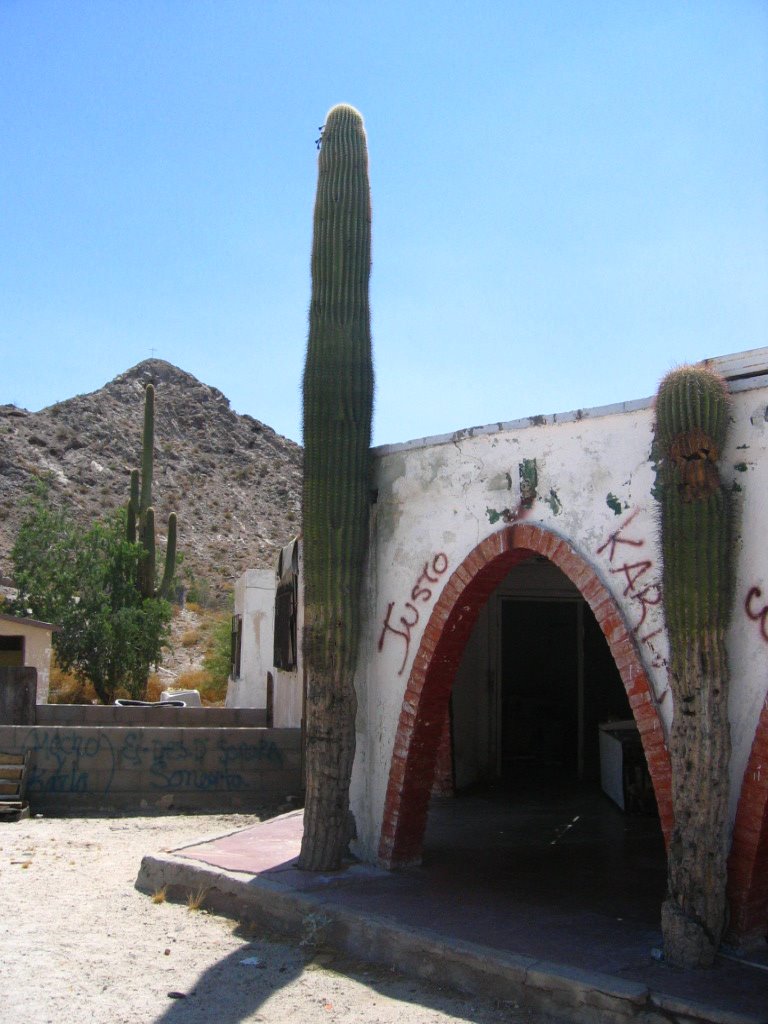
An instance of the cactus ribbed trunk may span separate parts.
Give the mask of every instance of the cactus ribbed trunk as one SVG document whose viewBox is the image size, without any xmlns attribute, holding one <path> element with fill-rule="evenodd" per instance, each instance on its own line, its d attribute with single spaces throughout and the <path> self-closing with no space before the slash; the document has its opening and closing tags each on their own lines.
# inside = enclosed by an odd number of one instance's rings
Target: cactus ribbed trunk
<svg viewBox="0 0 768 1024">
<path fill-rule="evenodd" d="M 141 474 L 136 470 L 131 470 L 130 495 L 127 511 L 127 539 L 132 542 L 138 541 L 142 547 L 137 582 L 138 588 L 144 598 L 169 597 L 176 566 L 177 521 L 175 512 L 170 514 L 168 522 L 168 535 L 163 576 L 159 587 L 156 586 L 155 512 L 152 503 L 154 456 L 154 424 L 155 390 L 151 382 L 145 389 L 144 419 L 142 441 Z"/>
<path fill-rule="evenodd" d="M 153 384 L 148 384 L 145 390 L 145 401 L 142 440 L 142 454 L 140 500 L 140 507 L 142 516 L 152 503 L 153 473 L 154 463 L 154 404 L 155 390 Z"/>
<path fill-rule="evenodd" d="M 130 496 L 127 511 L 127 540 L 131 543 L 136 543 L 137 537 L 139 508 L 140 504 L 139 493 L 139 470 L 135 469 L 131 471 L 130 482 Z"/>
<path fill-rule="evenodd" d="M 370 475 L 369 460 L 373 391 L 369 298 L 371 217 L 366 138 L 361 116 L 355 109 L 342 104 L 329 112 L 322 140 L 314 218 L 309 336 L 303 384 L 304 479 L 303 484 L 303 519 L 305 601 L 304 658 L 307 680 L 306 721 L 306 792 L 303 839 L 299 865 L 306 870 L 331 870 L 339 866 L 350 839 L 349 789 L 355 746 L 356 698 L 353 679 L 358 650 L 360 589 L 367 548 Z"/>
<path fill-rule="evenodd" d="M 729 676 L 725 636 L 731 608 L 731 525 L 729 497 L 720 480 L 717 465 L 722 452 L 728 419 L 729 397 L 723 380 L 700 367 L 683 367 L 670 373 L 661 383 L 656 405 L 657 495 L 660 501 L 664 607 L 670 646 L 669 683 L 675 701 L 669 747 L 672 771 L 672 798 L 675 822 L 668 852 L 668 889 L 662 912 L 665 955 L 670 962 L 685 967 L 704 967 L 713 964 L 726 922 L 726 868 L 728 849 L 727 822 L 730 740 L 727 706 Z"/>
</svg>

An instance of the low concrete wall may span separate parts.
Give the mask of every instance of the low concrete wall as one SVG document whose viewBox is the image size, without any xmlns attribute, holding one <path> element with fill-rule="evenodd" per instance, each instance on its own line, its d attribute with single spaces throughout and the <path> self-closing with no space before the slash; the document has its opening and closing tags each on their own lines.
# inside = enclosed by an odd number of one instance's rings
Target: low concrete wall
<svg viewBox="0 0 768 1024">
<path fill-rule="evenodd" d="M 114 705 L 77 705 L 37 704 L 34 722 L 38 725 L 55 726 L 134 726 L 200 728 L 245 728 L 266 727 L 266 710 L 253 708 L 228 708 L 152 706 L 148 707 L 135 706 L 121 707 Z"/>
<path fill-rule="evenodd" d="M 29 724 L 35 721 L 35 704 L 37 685 L 37 670 L 33 667 L 0 667 L 0 724 Z"/>
<path fill-rule="evenodd" d="M 12 753 L 32 752 L 26 793 L 33 814 L 66 815 L 118 810 L 129 812 L 168 810 L 254 811 L 301 792 L 301 730 L 287 729 L 150 726 L 121 726 L 21 725 L 0 727 L 0 751 Z"/>
</svg>

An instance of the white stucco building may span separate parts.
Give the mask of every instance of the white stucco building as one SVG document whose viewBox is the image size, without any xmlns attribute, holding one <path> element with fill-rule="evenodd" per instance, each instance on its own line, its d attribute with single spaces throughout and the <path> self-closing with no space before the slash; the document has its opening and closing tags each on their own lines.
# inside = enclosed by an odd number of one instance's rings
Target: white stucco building
<svg viewBox="0 0 768 1024">
<path fill-rule="evenodd" d="M 37 671 L 36 704 L 47 703 L 50 685 L 50 669 L 52 653 L 52 635 L 59 627 L 53 624 L 32 619 L 0 614 L 0 667 L 9 668 L 31 667 Z"/>
<path fill-rule="evenodd" d="M 301 727 L 303 716 L 303 667 L 299 640 L 303 618 L 301 602 L 301 554 L 298 540 L 293 540 L 280 551 L 275 569 L 248 569 L 235 583 L 232 643 L 232 667 L 225 706 L 263 708 L 267 713 L 267 721 L 278 727 Z"/>
<path fill-rule="evenodd" d="M 232 667 L 226 701 L 226 707 L 242 707 L 267 708 L 269 674 L 274 672 L 273 659 L 273 644 L 275 597 L 275 575 L 272 569 L 249 569 L 238 578 L 235 584 L 234 599 Z"/>
<path fill-rule="evenodd" d="M 600 778 L 599 725 L 634 720 L 665 835 L 671 829 L 670 772 L 666 743 L 673 703 L 667 680 L 667 645 L 661 600 L 657 516 L 651 449 L 654 419 L 653 400 L 494 425 L 376 449 L 370 559 L 364 603 L 365 626 L 356 681 L 358 695 L 357 746 L 351 795 L 360 856 L 394 866 L 419 860 L 429 798 L 435 784 L 460 786 L 547 769 L 587 780 Z M 729 443 L 720 460 L 721 477 L 732 490 L 735 509 L 735 591 L 728 643 L 731 677 L 729 704 L 733 746 L 730 777 L 732 930 L 740 934 L 768 932 L 768 783 L 762 761 L 768 757 L 768 559 L 763 535 L 768 515 L 768 348 L 710 361 L 729 382 L 733 403 Z"/>
<path fill-rule="evenodd" d="M 618 746 L 638 761 L 637 786 L 627 799 L 655 801 L 665 837 L 673 826 L 666 740 L 674 706 L 669 686 L 652 456 L 654 401 L 649 398 L 611 406 L 492 425 L 375 449 L 369 561 L 363 597 L 363 631 L 357 675 L 358 715 L 351 801 L 357 831 L 356 854 L 392 867 L 419 861 L 431 792 L 546 773 L 601 783 L 600 734 L 605 752 Z M 735 515 L 733 613 L 728 635 L 732 745 L 729 810 L 733 834 L 729 879 L 732 936 L 741 941 L 768 933 L 768 554 L 764 540 L 768 509 L 768 348 L 707 361 L 728 380 L 733 399 L 729 442 L 718 463 L 723 480 L 732 490 Z M 298 671 L 281 675 L 276 725 L 300 725 L 303 675 Z"/>
</svg>

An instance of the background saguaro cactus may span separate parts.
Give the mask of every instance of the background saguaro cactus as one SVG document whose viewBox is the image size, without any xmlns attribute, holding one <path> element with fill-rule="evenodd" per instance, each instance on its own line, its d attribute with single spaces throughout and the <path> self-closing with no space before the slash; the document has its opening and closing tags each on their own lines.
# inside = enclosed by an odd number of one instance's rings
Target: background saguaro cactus
<svg viewBox="0 0 768 1024">
<path fill-rule="evenodd" d="M 360 589 L 367 544 L 370 476 L 369 459 L 373 396 L 369 295 L 371 215 L 366 138 L 361 115 L 351 106 L 341 105 L 330 110 L 322 137 L 314 218 L 309 336 L 303 383 L 304 480 L 303 507 L 305 602 L 304 658 L 307 674 L 306 743 L 306 801 L 300 867 L 316 871 L 338 867 L 350 837 L 348 792 L 354 755 L 356 700 L 353 679 L 358 649 Z"/>
<path fill-rule="evenodd" d="M 668 853 L 668 890 L 662 913 L 665 953 L 670 962 L 689 967 L 712 965 L 722 936 L 726 915 L 727 804 L 730 737 L 727 710 L 728 671 L 725 635 L 731 608 L 731 522 L 729 496 L 721 482 L 717 466 L 723 448 L 729 416 L 729 397 L 724 380 L 705 368 L 688 366 L 672 371 L 660 384 L 656 404 L 657 496 L 661 504 L 660 520 L 663 566 L 663 599 L 670 646 L 669 680 L 674 699 L 674 713 L 670 739 L 675 825 Z"/>
<path fill-rule="evenodd" d="M 146 386 L 142 446 L 141 475 L 137 469 L 131 472 L 130 496 L 128 505 L 127 524 L 128 540 L 134 543 L 138 540 L 143 549 L 139 567 L 137 585 L 143 597 L 155 597 L 168 598 L 175 573 L 177 534 L 177 518 L 175 512 L 169 513 L 166 552 L 163 576 L 160 585 L 156 586 L 155 512 L 152 503 L 152 495 L 154 460 L 154 387 L 151 383 Z"/>
</svg>

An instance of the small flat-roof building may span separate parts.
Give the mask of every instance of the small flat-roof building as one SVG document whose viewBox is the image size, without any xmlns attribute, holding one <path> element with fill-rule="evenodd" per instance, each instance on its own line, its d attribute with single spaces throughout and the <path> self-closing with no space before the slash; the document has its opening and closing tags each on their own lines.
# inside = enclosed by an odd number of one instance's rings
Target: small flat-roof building
<svg viewBox="0 0 768 1024">
<path fill-rule="evenodd" d="M 56 625 L 29 618 L 0 614 L 0 668 L 34 667 L 37 671 L 37 686 L 36 703 L 47 703 L 49 690 L 53 632 L 58 629 Z"/>
</svg>

